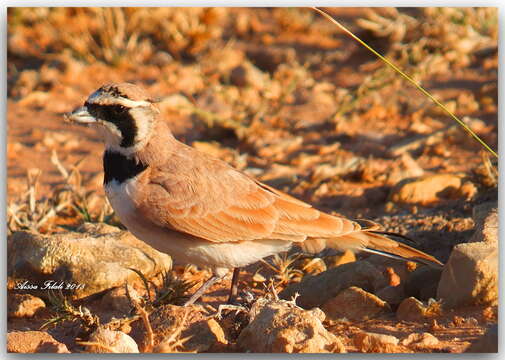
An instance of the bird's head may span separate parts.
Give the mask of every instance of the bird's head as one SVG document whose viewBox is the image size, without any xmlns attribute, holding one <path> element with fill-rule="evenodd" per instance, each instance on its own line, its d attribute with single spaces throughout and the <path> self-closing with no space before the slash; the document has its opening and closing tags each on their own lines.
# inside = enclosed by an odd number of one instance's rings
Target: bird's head
<svg viewBox="0 0 505 360">
<path fill-rule="evenodd" d="M 159 112 L 154 103 L 145 90 L 138 86 L 130 83 L 120 83 L 118 84 L 108 84 L 101 87 L 89 96 L 83 106 L 66 115 L 67 119 L 72 122 L 89 125 L 95 128 L 102 136 L 107 148 L 120 152 L 127 155 L 139 150 L 147 143 L 153 131 L 154 123 Z"/>
</svg>

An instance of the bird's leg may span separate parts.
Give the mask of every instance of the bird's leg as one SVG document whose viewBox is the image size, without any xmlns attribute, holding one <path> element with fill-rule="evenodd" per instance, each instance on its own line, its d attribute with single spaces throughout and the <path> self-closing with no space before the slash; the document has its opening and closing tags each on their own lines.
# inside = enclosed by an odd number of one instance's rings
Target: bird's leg
<svg viewBox="0 0 505 360">
<path fill-rule="evenodd" d="M 209 288 L 217 281 L 223 277 L 218 275 L 213 274 L 189 299 L 185 302 L 183 306 L 188 306 L 196 302 L 207 290 Z"/>
<path fill-rule="evenodd" d="M 238 281 L 240 273 L 240 268 L 234 268 L 232 278 L 230 290 L 228 300 L 226 304 L 220 304 L 216 316 L 219 320 L 222 318 L 222 310 L 234 310 L 238 313 L 240 311 L 248 312 L 247 308 L 241 305 L 237 305 L 233 304 L 238 294 Z"/>
<path fill-rule="evenodd" d="M 234 268 L 232 278 L 230 290 L 229 295 L 227 302 L 228 304 L 232 304 L 233 302 L 236 298 L 238 294 L 238 281 L 240 272 L 240 268 Z"/>
</svg>

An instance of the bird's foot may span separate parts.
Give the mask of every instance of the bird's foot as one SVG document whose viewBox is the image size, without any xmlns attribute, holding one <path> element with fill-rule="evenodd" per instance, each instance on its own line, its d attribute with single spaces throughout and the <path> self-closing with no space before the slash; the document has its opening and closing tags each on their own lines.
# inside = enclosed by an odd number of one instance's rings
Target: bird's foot
<svg viewBox="0 0 505 360">
<path fill-rule="evenodd" d="M 248 312 L 249 310 L 245 307 L 241 305 L 229 304 L 222 304 L 218 306 L 218 310 L 215 316 L 218 320 L 221 320 L 222 318 L 222 311 L 225 310 L 229 310 L 233 311 L 234 310 L 236 314 L 243 311 L 244 312 Z"/>
</svg>

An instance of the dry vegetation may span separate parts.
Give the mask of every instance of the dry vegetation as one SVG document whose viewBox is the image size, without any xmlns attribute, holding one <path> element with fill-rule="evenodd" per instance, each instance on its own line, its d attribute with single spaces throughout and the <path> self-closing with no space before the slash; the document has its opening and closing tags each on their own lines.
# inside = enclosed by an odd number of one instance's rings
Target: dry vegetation
<svg viewBox="0 0 505 360">
<path fill-rule="evenodd" d="M 311 9 L 293 8 L 257 9 L 211 8 L 10 8 L 8 12 L 8 193 L 7 222 L 9 234 L 20 229 L 48 233 L 74 229 L 84 222 L 104 222 L 120 226 L 101 189 L 101 143 L 93 132 L 64 124 L 62 114 L 81 104 L 85 96 L 105 82 L 129 81 L 144 85 L 159 101 L 159 108 L 178 138 L 221 158 L 265 182 L 327 211 L 355 218 L 368 218 L 382 224 L 386 230 L 401 232 L 420 242 L 417 246 L 445 261 L 453 245 L 467 240 L 473 231 L 472 208 L 477 204 L 497 198 L 496 161 L 428 99 L 334 26 Z M 488 8 L 334 9 L 327 10 L 384 55 L 415 78 L 475 130 L 493 149 L 497 149 L 498 131 L 497 117 L 498 25 L 497 9 Z M 300 281 L 304 274 L 321 272 L 340 259 L 332 253 L 308 259 L 295 254 L 281 255 L 248 268 L 240 283 L 254 295 L 280 291 L 291 282 Z M 394 203 L 389 196 L 397 183 L 406 177 L 442 173 L 461 173 L 466 182 L 456 193 L 428 206 Z M 140 308 L 151 312 L 162 304 L 179 304 L 186 290 L 209 275 L 204 269 L 178 267 L 151 283 L 146 278 L 139 282 Z M 100 311 L 93 302 L 79 307 L 53 295 L 51 309 L 30 322 L 11 320 L 8 329 L 39 326 L 49 321 L 56 335 L 69 336 L 58 324 L 77 321 L 81 341 L 99 322 Z M 425 324 L 397 324 L 389 318 L 362 323 L 327 325 L 331 331 L 349 338 L 358 328 L 380 330 L 397 334 L 420 330 Z M 433 306 L 434 316 L 442 326 L 440 351 L 462 351 L 472 336 L 463 336 L 448 325 L 455 317 Z M 496 322 L 495 308 L 487 317 L 480 308 L 462 312 L 479 320 L 467 333 L 476 337 L 489 322 Z M 183 352 L 185 340 L 178 324 L 165 348 Z M 215 291 L 204 299 L 213 304 L 223 300 L 226 283 L 214 286 Z M 85 349 L 73 340 L 69 342 L 72 352 Z M 140 309 L 127 322 L 139 320 Z M 235 351 L 232 340 L 228 351 Z"/>
</svg>

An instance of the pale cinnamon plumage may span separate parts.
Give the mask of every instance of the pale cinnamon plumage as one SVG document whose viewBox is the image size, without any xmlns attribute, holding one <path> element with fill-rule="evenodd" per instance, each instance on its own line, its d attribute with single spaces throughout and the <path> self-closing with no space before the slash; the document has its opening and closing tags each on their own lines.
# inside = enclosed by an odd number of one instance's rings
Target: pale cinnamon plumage
<svg viewBox="0 0 505 360">
<path fill-rule="evenodd" d="M 215 279 L 222 276 L 230 269 L 247 265 L 269 255 L 286 250 L 294 244 L 309 252 L 318 252 L 326 248 L 364 250 L 369 249 L 421 262 L 440 264 L 435 258 L 411 247 L 365 229 L 356 222 L 324 213 L 301 201 L 251 178 L 222 161 L 175 140 L 166 123 L 157 118 L 158 112 L 148 95 L 140 88 L 131 84 L 110 84 L 99 89 L 89 97 L 84 107 L 74 111 L 69 117 L 73 121 L 92 124 L 102 133 L 107 147 L 104 159 L 106 193 L 121 220 L 133 234 L 160 250 L 171 254 L 175 260 L 210 266 L 216 275 Z"/>
</svg>

